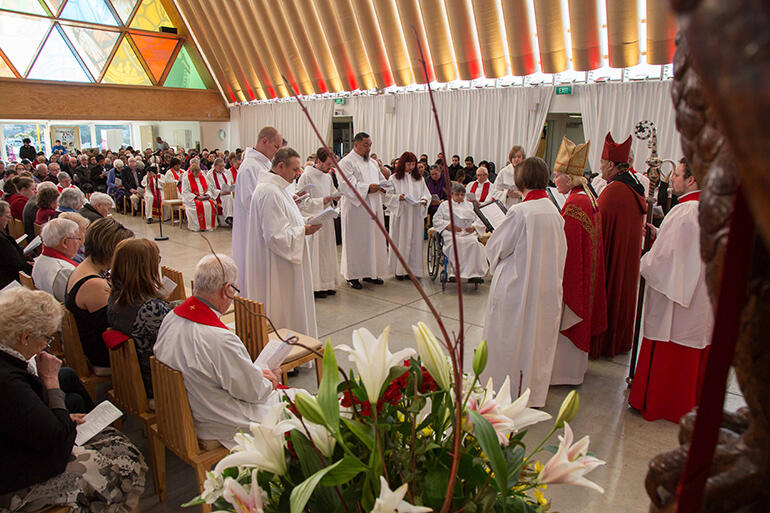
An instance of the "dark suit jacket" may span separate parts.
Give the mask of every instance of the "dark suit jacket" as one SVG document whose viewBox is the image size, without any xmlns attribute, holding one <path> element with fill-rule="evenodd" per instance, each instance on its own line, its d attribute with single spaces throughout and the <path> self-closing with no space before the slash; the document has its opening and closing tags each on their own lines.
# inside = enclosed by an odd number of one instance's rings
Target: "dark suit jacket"
<svg viewBox="0 0 770 513">
<path fill-rule="evenodd" d="M 22 249 L 10 235 L 0 232 L 0 288 L 4 287 L 13 281 L 18 279 L 18 275 L 19 271 L 23 271 L 28 274 L 31 274 L 32 268 L 30 264 L 24 258 Z"/>
<path fill-rule="evenodd" d="M 120 178 L 122 182 L 123 188 L 127 191 L 131 189 L 136 189 L 141 186 L 141 181 L 143 177 L 143 174 L 137 167 L 136 172 L 137 178 L 135 181 L 133 174 L 128 166 L 124 166 L 120 174 Z"/>
<path fill-rule="evenodd" d="M 92 223 L 104 217 L 90 204 L 87 203 L 77 212 L 81 215 L 87 219 Z"/>
</svg>

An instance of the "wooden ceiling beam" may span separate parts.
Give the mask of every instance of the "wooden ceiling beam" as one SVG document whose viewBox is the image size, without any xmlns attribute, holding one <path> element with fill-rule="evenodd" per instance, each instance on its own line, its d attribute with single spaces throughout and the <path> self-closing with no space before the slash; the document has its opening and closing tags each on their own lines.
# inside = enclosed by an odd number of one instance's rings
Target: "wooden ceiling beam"
<svg viewBox="0 0 770 513">
<path fill-rule="evenodd" d="M 394 82 L 399 86 L 406 86 L 416 83 L 412 68 L 397 8 L 394 0 L 374 0 L 374 5 L 379 25 Z M 414 37 L 410 30 L 409 36 Z"/>
</svg>

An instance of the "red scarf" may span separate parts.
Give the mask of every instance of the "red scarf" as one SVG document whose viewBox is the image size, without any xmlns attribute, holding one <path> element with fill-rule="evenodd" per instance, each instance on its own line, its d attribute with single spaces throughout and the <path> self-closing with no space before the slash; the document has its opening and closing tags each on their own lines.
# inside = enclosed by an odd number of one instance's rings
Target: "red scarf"
<svg viewBox="0 0 770 513">
<path fill-rule="evenodd" d="M 537 199 L 548 198 L 547 194 L 545 190 L 531 190 L 533 191 L 529 191 L 523 201 L 524 202 Z"/>
<path fill-rule="evenodd" d="M 217 212 L 218 216 L 223 214 L 221 195 L 218 195 L 216 199 Z M 212 173 L 215 183 L 217 189 L 221 189 L 218 178 L 218 174 L 215 169 Z M 222 176 L 225 184 L 228 184 L 226 176 L 223 171 Z"/>
<path fill-rule="evenodd" d="M 477 199 L 482 202 L 485 200 L 489 191 L 490 183 L 489 181 L 485 181 L 483 185 L 482 190 L 481 197 Z M 474 181 L 471 187 L 471 193 L 475 194 L 477 189 L 478 183 L 478 181 Z"/>
<path fill-rule="evenodd" d="M 174 177 L 175 181 L 176 179 L 178 189 L 181 194 L 181 184 L 179 178 L 179 174 L 172 168 L 169 169 Z"/>
<path fill-rule="evenodd" d="M 216 210 L 214 202 L 211 199 L 207 200 L 201 200 L 195 199 L 194 201 L 200 230 L 205 230 L 208 226 L 213 227 L 216 219 Z M 199 175 L 198 179 L 195 179 L 192 172 L 188 172 L 187 176 L 190 184 L 191 190 L 196 197 L 201 196 L 207 193 L 208 189 L 206 181 L 202 173 Z M 210 224 L 206 222 L 205 211 L 203 204 L 203 201 L 208 201 L 211 205 L 212 209 L 211 220 Z"/>
<path fill-rule="evenodd" d="M 237 170 L 234 166 L 230 168 L 230 169 L 234 183 L 236 182 L 238 172 Z"/>
<path fill-rule="evenodd" d="M 191 296 L 173 310 L 178 316 L 196 323 L 219 328 L 228 329 L 221 321 L 215 312 L 198 298 Z"/>
<path fill-rule="evenodd" d="M 689 193 L 685 194 L 678 198 L 678 203 L 680 204 L 689 201 L 699 201 L 701 192 L 700 190 L 696 190 L 698 191 L 693 191 Z"/>
<path fill-rule="evenodd" d="M 157 184 L 155 176 L 153 173 L 148 173 L 147 178 L 148 187 L 153 197 L 152 212 L 153 217 L 156 215 L 161 216 L 160 212 L 161 198 L 160 193 L 157 187 Z"/>
<path fill-rule="evenodd" d="M 76 267 L 78 266 L 78 263 L 71 259 L 67 257 L 59 251 L 52 248 L 44 245 L 42 251 L 42 255 L 57 259 L 63 260 L 71 264 Z"/>
</svg>

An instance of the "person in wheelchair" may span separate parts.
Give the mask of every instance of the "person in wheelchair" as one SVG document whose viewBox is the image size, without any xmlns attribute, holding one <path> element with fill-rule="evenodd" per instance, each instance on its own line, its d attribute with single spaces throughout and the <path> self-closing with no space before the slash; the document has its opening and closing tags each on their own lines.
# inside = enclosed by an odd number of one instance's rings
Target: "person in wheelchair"
<svg viewBox="0 0 770 513">
<path fill-rule="evenodd" d="M 449 260 L 447 271 L 450 282 L 455 280 L 455 271 L 452 230 L 456 231 L 457 248 L 460 261 L 460 279 L 466 279 L 472 283 L 483 283 L 483 278 L 488 270 L 488 263 L 484 251 L 484 247 L 477 237 L 485 232 L 485 225 L 474 211 L 473 206 L 470 202 L 465 201 L 465 188 L 461 183 L 452 183 L 451 195 L 454 223 L 450 223 L 449 202 L 442 202 L 433 217 L 433 226 L 441 235 L 443 239 L 443 253 Z"/>
</svg>

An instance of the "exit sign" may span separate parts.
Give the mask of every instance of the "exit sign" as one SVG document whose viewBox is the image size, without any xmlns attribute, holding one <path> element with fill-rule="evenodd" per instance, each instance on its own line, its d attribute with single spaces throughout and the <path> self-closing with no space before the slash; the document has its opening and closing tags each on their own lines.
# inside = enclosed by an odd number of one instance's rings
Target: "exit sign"
<svg viewBox="0 0 770 513">
<path fill-rule="evenodd" d="M 559 95 L 571 95 L 572 93 L 572 86 L 570 85 L 563 85 L 561 86 L 557 86 L 556 89 L 556 94 Z"/>
<path fill-rule="evenodd" d="M 345 104 L 345 99 L 343 98 L 334 98 L 334 104 L 336 104 L 340 105 Z"/>
</svg>

